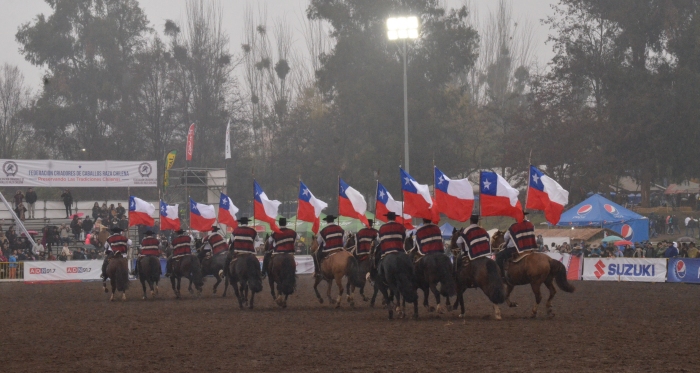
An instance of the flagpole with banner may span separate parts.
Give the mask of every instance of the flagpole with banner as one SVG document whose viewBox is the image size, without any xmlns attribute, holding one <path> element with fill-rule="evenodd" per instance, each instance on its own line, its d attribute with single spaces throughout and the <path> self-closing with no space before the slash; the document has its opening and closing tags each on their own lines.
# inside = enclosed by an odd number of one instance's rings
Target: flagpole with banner
<svg viewBox="0 0 700 373">
<path fill-rule="evenodd" d="M 189 177 L 189 166 L 192 159 L 193 153 L 195 130 L 195 125 L 196 124 L 192 123 L 189 128 L 187 137 L 186 152 L 185 182 L 186 194 L 187 208 L 188 230 L 191 235 L 191 209 L 189 200 L 190 200 L 188 181 Z"/>
<path fill-rule="evenodd" d="M 338 214 L 337 218 L 338 224 L 339 227 L 340 225 L 340 191 L 341 187 L 340 182 L 340 175 L 338 175 L 338 192 L 337 196 Z"/>
</svg>

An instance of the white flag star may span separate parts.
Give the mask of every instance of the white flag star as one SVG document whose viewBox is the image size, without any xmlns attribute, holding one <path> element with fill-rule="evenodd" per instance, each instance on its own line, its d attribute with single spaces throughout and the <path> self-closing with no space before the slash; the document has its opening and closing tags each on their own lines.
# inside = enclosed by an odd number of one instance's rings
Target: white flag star
<svg viewBox="0 0 700 373">
<path fill-rule="evenodd" d="M 382 199 L 384 198 L 386 194 L 385 195 L 384 190 L 380 190 L 379 195 L 381 200 Z"/>
<path fill-rule="evenodd" d="M 441 184 L 445 181 L 444 176 L 440 176 L 438 180 L 439 181 L 438 184 Z"/>
<path fill-rule="evenodd" d="M 404 180 L 405 180 L 405 184 L 408 185 L 409 185 L 410 181 L 411 180 L 407 177 L 405 177 Z"/>
<path fill-rule="evenodd" d="M 304 196 L 309 196 L 309 191 L 308 189 L 304 189 L 302 193 Z"/>
<path fill-rule="evenodd" d="M 539 177 L 535 174 L 534 173 L 532 177 L 535 184 L 537 184 L 539 179 Z"/>
<path fill-rule="evenodd" d="M 484 187 L 484 189 L 488 190 L 489 188 L 491 183 L 487 180 L 486 179 L 483 183 Z"/>
</svg>

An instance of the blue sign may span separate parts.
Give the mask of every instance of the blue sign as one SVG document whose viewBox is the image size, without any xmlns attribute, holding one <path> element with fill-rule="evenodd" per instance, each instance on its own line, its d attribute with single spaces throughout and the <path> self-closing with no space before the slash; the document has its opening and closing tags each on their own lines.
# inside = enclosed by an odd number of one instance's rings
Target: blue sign
<svg viewBox="0 0 700 373">
<path fill-rule="evenodd" d="M 680 258 L 673 258 L 668 261 L 667 282 L 700 283 L 700 259 Z"/>
</svg>

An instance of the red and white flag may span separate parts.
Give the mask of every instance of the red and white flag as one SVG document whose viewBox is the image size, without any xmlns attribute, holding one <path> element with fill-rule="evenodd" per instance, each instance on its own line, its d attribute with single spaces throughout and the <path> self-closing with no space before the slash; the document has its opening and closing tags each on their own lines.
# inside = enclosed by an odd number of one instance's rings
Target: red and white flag
<svg viewBox="0 0 700 373">
<path fill-rule="evenodd" d="M 317 234 L 320 226 L 320 215 L 323 209 L 324 209 L 329 205 L 315 197 L 304 183 L 300 181 L 300 189 L 298 199 L 298 208 L 297 219 L 302 221 L 311 222 L 312 224 L 312 230 L 314 234 Z"/>
<path fill-rule="evenodd" d="M 238 226 L 236 215 L 239 210 L 233 203 L 229 197 L 222 192 L 220 196 L 219 209 L 219 213 L 218 217 L 219 223 L 227 225 L 228 227 L 235 228 Z"/>
<path fill-rule="evenodd" d="M 519 191 L 510 186 L 504 178 L 494 172 L 486 171 L 482 171 L 480 178 L 480 194 L 481 216 L 511 216 L 519 222 L 523 221 L 524 217 L 521 204 L 518 199 Z"/>
<path fill-rule="evenodd" d="M 160 200 L 160 230 L 171 230 L 175 231 L 181 229 L 181 225 L 178 212 L 178 204 L 172 205 L 167 205 L 164 201 Z"/>
<path fill-rule="evenodd" d="M 543 211 L 548 222 L 555 225 L 559 222 L 564 208 L 568 202 L 569 193 L 564 189 L 554 180 L 535 167 L 531 165 L 529 179 L 529 186 L 526 204 L 526 208 Z"/>
<path fill-rule="evenodd" d="M 155 225 L 155 221 L 152 216 L 155 212 L 155 207 L 151 204 L 139 198 L 130 195 L 129 202 L 129 226 L 142 225 L 146 226 L 151 227 Z"/>
<path fill-rule="evenodd" d="M 367 204 L 361 193 L 347 184 L 341 179 L 339 179 L 339 215 L 348 217 L 360 220 L 365 226 L 370 226 L 365 215 L 367 208 Z"/>
<path fill-rule="evenodd" d="M 213 205 L 209 205 L 197 203 L 190 198 L 190 229 L 196 230 L 202 232 L 209 231 L 216 222 L 216 214 L 215 209 Z"/>
<path fill-rule="evenodd" d="M 471 216 L 474 204 L 474 197 L 473 188 L 468 179 L 464 179 L 452 180 L 443 173 L 436 167 L 434 168 L 435 174 L 435 206 L 438 212 L 445 214 L 449 218 L 461 222 L 466 222 Z"/>
<path fill-rule="evenodd" d="M 258 183 L 254 179 L 254 190 L 255 194 L 254 199 L 254 218 L 261 221 L 268 223 L 272 231 L 277 232 L 281 232 L 276 222 L 279 207 L 282 203 L 277 200 L 270 200 Z"/>
<path fill-rule="evenodd" d="M 186 160 L 191 162 L 193 153 L 194 142 L 195 124 L 194 123 L 190 125 L 187 136 L 186 151 Z"/>
</svg>

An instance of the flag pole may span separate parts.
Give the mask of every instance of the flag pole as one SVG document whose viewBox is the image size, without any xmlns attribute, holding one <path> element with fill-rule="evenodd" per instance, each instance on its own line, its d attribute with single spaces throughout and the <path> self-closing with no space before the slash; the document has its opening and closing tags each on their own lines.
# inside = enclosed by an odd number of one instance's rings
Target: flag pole
<svg viewBox="0 0 700 373">
<path fill-rule="evenodd" d="M 255 228 L 256 224 L 255 215 L 255 196 L 256 198 L 255 192 L 256 194 L 255 187 L 255 180 L 254 167 L 252 167 L 251 172 L 253 180 L 253 198 L 252 203 L 253 211 L 253 229 L 255 229 L 257 235 L 257 229 Z"/>
<path fill-rule="evenodd" d="M 401 177 L 401 164 L 400 167 L 400 184 L 402 196 L 401 211 L 401 218 L 405 223 L 404 212 L 405 197 L 403 191 L 403 180 Z M 411 219 L 411 223 L 413 223 L 413 216 Z"/>
<path fill-rule="evenodd" d="M 338 173 L 338 189 L 337 200 L 338 210 L 337 223 L 340 227 L 340 188 L 341 188 L 340 183 L 340 176 Z"/>
<path fill-rule="evenodd" d="M 296 235 L 298 234 L 297 232 L 299 216 L 299 203 L 297 203 L 297 212 L 295 220 L 294 228 L 295 234 L 295 242 L 296 240 Z M 298 179 L 299 181 L 299 194 L 301 194 L 301 180 L 300 175 Z M 299 197 L 298 200 L 299 202 Z"/>
</svg>

